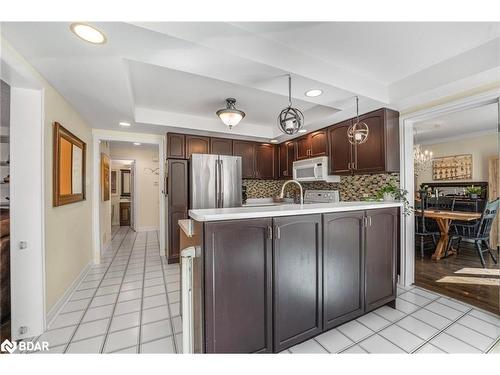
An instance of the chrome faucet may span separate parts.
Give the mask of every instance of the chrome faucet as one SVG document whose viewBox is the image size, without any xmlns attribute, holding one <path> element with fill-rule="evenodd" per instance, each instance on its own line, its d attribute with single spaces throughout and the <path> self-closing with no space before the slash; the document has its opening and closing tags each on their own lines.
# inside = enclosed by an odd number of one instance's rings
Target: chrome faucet
<svg viewBox="0 0 500 375">
<path fill-rule="evenodd" d="M 300 190 L 300 204 L 303 205 L 303 189 L 300 183 L 296 180 L 294 180 L 292 179 L 285 182 L 282 186 L 281 192 L 280 195 L 280 199 L 283 199 L 284 197 L 284 191 L 286 186 L 290 183 L 294 183 L 298 185 Z"/>
</svg>

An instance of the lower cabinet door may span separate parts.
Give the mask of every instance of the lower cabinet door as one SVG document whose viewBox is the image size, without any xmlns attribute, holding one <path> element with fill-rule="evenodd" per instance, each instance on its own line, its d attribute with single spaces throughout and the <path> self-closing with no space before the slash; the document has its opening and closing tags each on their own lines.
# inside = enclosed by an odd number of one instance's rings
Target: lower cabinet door
<svg viewBox="0 0 500 375">
<path fill-rule="evenodd" d="M 377 209 L 365 211 L 368 218 L 368 225 L 366 229 L 365 270 L 365 311 L 368 312 L 389 302 L 396 298 L 396 254 L 399 246 L 398 239 L 398 222 L 399 212 L 398 208 L 388 208 L 386 209 Z"/>
<path fill-rule="evenodd" d="M 323 218 L 324 247 L 323 266 L 323 308 L 324 330 L 329 329 L 362 315 L 364 310 L 364 265 L 363 258 L 364 234 L 363 225 L 364 211 L 354 211 L 338 213 L 325 214 Z"/>
<path fill-rule="evenodd" d="M 272 219 L 265 218 L 209 223 L 205 223 L 205 318 L 205 353 L 241 353 L 272 352 L 272 241 L 270 237 Z"/>
<path fill-rule="evenodd" d="M 303 215 L 291 217 L 274 218 L 274 286 L 273 295 L 274 321 L 274 351 L 278 352 L 314 336 L 322 331 L 322 223 L 321 215 Z"/>
</svg>

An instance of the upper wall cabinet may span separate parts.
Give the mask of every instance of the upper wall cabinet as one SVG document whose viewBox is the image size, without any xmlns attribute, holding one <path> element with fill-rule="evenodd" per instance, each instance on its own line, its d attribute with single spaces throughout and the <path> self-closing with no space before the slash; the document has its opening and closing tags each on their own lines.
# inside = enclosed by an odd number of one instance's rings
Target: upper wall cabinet
<svg viewBox="0 0 500 375">
<path fill-rule="evenodd" d="M 242 157 L 242 178 L 256 178 L 255 168 L 256 148 L 256 143 L 248 141 L 234 140 L 233 143 L 233 155 Z"/>
<path fill-rule="evenodd" d="M 189 159 L 191 154 L 195 153 L 200 154 L 208 154 L 210 151 L 210 138 L 201 136 L 191 135 L 185 135 L 186 149 L 186 158 Z"/>
<path fill-rule="evenodd" d="M 352 123 L 353 119 L 331 126 L 328 130 L 329 156 L 329 169 L 330 174 L 342 175 L 343 174 L 367 174 L 372 173 L 395 172 L 399 172 L 399 113 L 395 111 L 384 108 L 360 116 L 360 120 L 366 123 L 369 129 L 369 136 L 365 143 L 358 145 L 351 145 L 348 140 L 347 133 L 348 128 Z"/>
<path fill-rule="evenodd" d="M 307 135 L 299 138 L 296 141 L 296 160 L 301 160 L 313 157 L 324 156 L 328 154 L 327 137 L 326 130 L 318 130 Z"/>
<path fill-rule="evenodd" d="M 229 155 L 229 156 L 233 155 L 233 142 L 231 139 L 219 138 L 212 138 L 214 137 L 210 138 L 210 152 L 211 154 L 222 155 Z"/>
<path fill-rule="evenodd" d="M 279 170 L 278 177 L 287 179 L 293 177 L 293 163 L 295 160 L 295 141 L 288 141 L 279 145 Z"/>
<path fill-rule="evenodd" d="M 261 179 L 273 179 L 276 177 L 275 172 L 277 165 L 276 146 L 269 144 L 257 144 L 256 147 L 255 173 L 255 177 Z"/>
<path fill-rule="evenodd" d="M 186 158 L 185 145 L 185 135 L 183 134 L 171 133 L 167 133 L 167 158 L 173 158 L 184 159 Z"/>
</svg>

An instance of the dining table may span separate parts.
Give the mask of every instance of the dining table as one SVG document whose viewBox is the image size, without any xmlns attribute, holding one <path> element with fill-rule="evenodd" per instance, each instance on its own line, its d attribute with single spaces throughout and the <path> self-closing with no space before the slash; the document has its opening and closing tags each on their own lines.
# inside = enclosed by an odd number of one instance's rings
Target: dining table
<svg viewBox="0 0 500 375">
<path fill-rule="evenodd" d="M 449 232 L 452 221 L 470 222 L 481 218 L 481 213 L 444 210 L 435 210 L 427 209 L 423 211 L 424 217 L 434 219 L 438 225 L 440 233 L 440 237 L 433 255 L 432 256 L 432 260 L 439 260 L 443 258 L 449 241 Z M 422 215 L 422 210 L 415 210 L 415 215 Z M 451 252 L 456 253 L 453 248 Z"/>
</svg>

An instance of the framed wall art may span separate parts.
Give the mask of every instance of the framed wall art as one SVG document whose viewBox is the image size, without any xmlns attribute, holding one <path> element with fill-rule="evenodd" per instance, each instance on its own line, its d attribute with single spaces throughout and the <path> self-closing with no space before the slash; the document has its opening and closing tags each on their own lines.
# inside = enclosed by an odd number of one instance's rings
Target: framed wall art
<svg viewBox="0 0 500 375">
<path fill-rule="evenodd" d="M 432 172 L 433 180 L 437 181 L 442 180 L 472 180 L 472 154 L 465 154 L 463 155 L 458 155 L 435 158 L 432 161 Z"/>
<path fill-rule="evenodd" d="M 86 153 L 86 144 L 72 133 L 66 129 L 60 124 L 55 122 L 53 126 L 53 206 L 56 207 L 85 200 L 85 183 L 86 173 L 85 169 Z"/>
<path fill-rule="evenodd" d="M 101 153 L 101 183 L 102 201 L 106 201 L 110 200 L 110 159 L 108 155 L 104 153 Z"/>
</svg>

